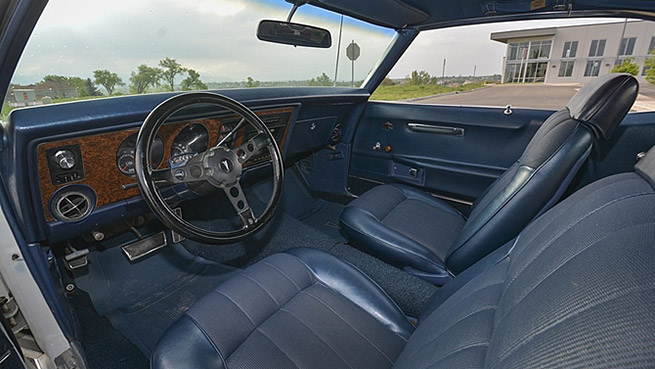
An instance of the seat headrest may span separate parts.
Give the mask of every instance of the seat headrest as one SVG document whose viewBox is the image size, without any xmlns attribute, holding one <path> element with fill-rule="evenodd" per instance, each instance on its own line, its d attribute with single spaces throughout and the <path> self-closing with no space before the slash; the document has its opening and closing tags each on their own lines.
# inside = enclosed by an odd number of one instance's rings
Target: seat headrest
<svg viewBox="0 0 655 369">
<path fill-rule="evenodd" d="M 655 146 L 651 148 L 641 160 L 639 160 L 635 166 L 635 171 L 643 177 L 655 188 Z"/>
<path fill-rule="evenodd" d="M 616 74 L 612 73 L 594 79 L 589 82 L 571 98 L 567 106 L 572 118 L 583 122 L 592 128 L 597 138 L 609 139 L 613 131 L 620 123 L 630 110 L 637 97 L 639 89 L 639 84 L 636 78 L 629 74 Z"/>
</svg>

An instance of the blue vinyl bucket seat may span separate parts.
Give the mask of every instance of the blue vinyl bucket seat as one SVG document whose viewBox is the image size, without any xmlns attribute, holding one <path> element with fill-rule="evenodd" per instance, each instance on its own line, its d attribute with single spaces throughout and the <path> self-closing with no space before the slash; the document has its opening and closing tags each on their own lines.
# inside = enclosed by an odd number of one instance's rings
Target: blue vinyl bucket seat
<svg viewBox="0 0 655 369">
<path fill-rule="evenodd" d="M 340 219 L 341 227 L 350 243 L 367 252 L 400 267 L 432 283 L 441 285 L 514 237 L 532 220 L 553 206 L 560 198 L 592 150 L 595 138 L 607 140 L 629 111 L 638 95 L 639 83 L 633 76 L 626 74 L 611 74 L 594 79 L 585 85 L 569 102 L 566 108 L 551 115 L 540 127 L 520 158 L 503 173 L 474 203 L 468 219 L 447 204 L 422 191 L 400 184 L 381 185 L 370 190 L 349 204 L 344 210 Z"/>
<path fill-rule="evenodd" d="M 355 368 L 359 369 L 408 368 L 647 368 L 655 363 L 655 199 L 655 151 L 654 147 L 636 166 L 636 171 L 607 177 L 583 188 L 535 220 L 515 238 L 454 278 L 428 301 L 415 329 L 390 298 L 363 273 L 337 258 L 313 249 L 297 249 L 271 256 L 245 270 L 199 301 L 165 332 L 152 357 L 152 367 L 156 369 L 277 368 Z"/>
</svg>

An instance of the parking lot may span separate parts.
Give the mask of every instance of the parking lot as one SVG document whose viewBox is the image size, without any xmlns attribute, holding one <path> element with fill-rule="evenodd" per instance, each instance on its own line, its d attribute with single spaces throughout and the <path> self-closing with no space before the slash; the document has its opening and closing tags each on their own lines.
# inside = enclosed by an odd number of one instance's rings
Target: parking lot
<svg viewBox="0 0 655 369">
<path fill-rule="evenodd" d="M 410 100 L 416 103 L 433 104 L 486 106 L 507 106 L 558 110 L 563 108 L 569 100 L 583 85 L 577 84 L 563 85 L 541 84 L 506 84 L 504 85 L 491 85 L 477 90 L 420 98 Z M 655 86 L 645 83 L 640 86 L 640 94 L 633 108 L 634 112 L 649 111 L 655 111 Z"/>
</svg>

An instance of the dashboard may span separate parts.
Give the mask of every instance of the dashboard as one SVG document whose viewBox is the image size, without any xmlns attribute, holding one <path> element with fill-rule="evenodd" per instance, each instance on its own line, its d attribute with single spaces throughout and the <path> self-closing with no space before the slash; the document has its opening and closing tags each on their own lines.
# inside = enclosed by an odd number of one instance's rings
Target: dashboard
<svg viewBox="0 0 655 369">
<path fill-rule="evenodd" d="M 13 209 L 17 224 L 23 231 L 27 242 L 56 243 L 82 236 L 87 238 L 95 232 L 151 216 L 150 210 L 141 196 L 133 170 L 135 136 L 144 120 L 153 109 L 175 93 L 135 95 L 40 106 L 13 110 L 0 131 L 0 171 L 9 204 Z M 262 118 L 275 135 L 287 167 L 331 145 L 340 144 L 340 138 L 352 135 L 349 122 L 360 114 L 370 95 L 362 89 L 312 87 L 300 88 L 233 89 L 216 91 L 247 106 Z M 181 160 L 208 144 L 213 146 L 232 129 L 236 119 L 233 114 L 213 107 L 199 106 L 171 118 L 159 131 L 157 142 L 153 142 L 153 161 L 159 162 L 159 168 Z M 322 158 L 313 171 L 312 178 L 324 180 L 323 174 L 333 170 L 344 171 L 348 164 L 348 146 L 339 149 L 347 155 Z M 246 182 L 260 180 L 269 173 L 261 157 L 252 157 L 243 176 Z M 175 202 L 198 196 L 198 192 L 176 186 L 162 189 L 162 196 L 178 197 Z M 246 130 L 234 133 L 235 144 L 242 141 L 251 133 Z"/>
<path fill-rule="evenodd" d="M 40 143 L 37 147 L 38 169 L 41 200 L 46 221 L 78 222 L 89 216 L 94 209 L 141 195 L 136 183 L 134 162 L 136 139 L 139 129 L 133 128 Z M 204 151 L 222 141 L 225 146 L 233 148 L 239 145 L 257 132 L 247 123 L 225 141 L 226 136 L 233 131 L 239 120 L 234 114 L 214 117 L 175 121 L 163 125 L 151 146 L 152 168 L 162 168 L 181 164 L 196 154 Z M 255 111 L 271 131 L 282 151 L 294 114 L 295 107 L 288 106 Z M 245 166 L 252 165 L 267 159 L 268 153 L 263 152 L 250 160 Z"/>
</svg>

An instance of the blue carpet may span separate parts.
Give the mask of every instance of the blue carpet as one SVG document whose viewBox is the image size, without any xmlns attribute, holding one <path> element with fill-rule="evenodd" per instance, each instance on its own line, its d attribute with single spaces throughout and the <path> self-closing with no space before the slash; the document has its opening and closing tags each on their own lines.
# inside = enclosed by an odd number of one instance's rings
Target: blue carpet
<svg viewBox="0 0 655 369">
<path fill-rule="evenodd" d="M 132 263 L 123 255 L 120 247 L 114 247 L 101 251 L 93 252 L 88 255 L 90 272 L 75 279 L 78 288 L 89 294 L 96 310 L 99 314 L 108 318 L 112 325 L 132 342 L 148 357 L 166 328 L 194 303 L 232 275 L 235 268 L 220 265 L 192 255 L 179 245 L 168 246 L 144 259 Z"/>
<path fill-rule="evenodd" d="M 323 233 L 341 242 L 346 242 L 346 239 L 341 235 L 339 227 L 339 219 L 344 206 L 340 204 L 330 202 L 319 199 L 315 202 L 311 213 L 299 218 L 303 222 L 313 227 Z"/>
</svg>

